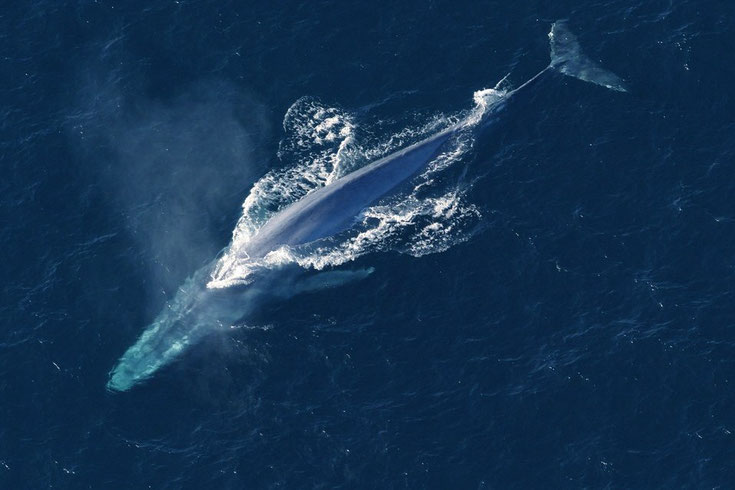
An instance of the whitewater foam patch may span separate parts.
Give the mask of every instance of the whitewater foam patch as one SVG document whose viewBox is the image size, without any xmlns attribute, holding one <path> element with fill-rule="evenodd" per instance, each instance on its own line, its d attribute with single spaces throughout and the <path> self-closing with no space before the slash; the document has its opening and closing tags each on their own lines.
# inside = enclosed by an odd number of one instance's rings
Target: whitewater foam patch
<svg viewBox="0 0 735 490">
<path fill-rule="evenodd" d="M 444 251 L 453 245 L 469 238 L 482 218 L 480 210 L 463 199 L 470 183 L 454 183 L 449 187 L 437 177 L 462 159 L 474 144 L 474 133 L 471 129 L 502 103 L 508 90 L 500 89 L 504 79 L 494 88 L 477 91 L 474 95 L 474 106 L 468 110 L 448 115 L 440 114 L 404 125 L 401 129 L 381 138 L 373 136 L 380 130 L 366 122 L 361 127 L 356 116 L 338 107 L 330 107 L 311 97 L 300 98 L 287 110 L 283 124 L 285 135 L 279 146 L 278 157 L 288 166 L 273 170 L 256 182 L 243 204 L 243 212 L 235 228 L 230 245 L 224 250 L 213 271 L 208 287 L 217 288 L 250 283 L 259 271 L 295 264 L 305 268 L 322 269 L 343 264 L 370 252 L 391 250 L 416 256 Z M 469 130 L 460 132 L 414 181 L 414 186 L 409 190 L 364 210 L 350 230 L 337 236 L 294 248 L 284 246 L 258 259 L 251 259 L 244 251 L 248 242 L 265 222 L 277 212 L 314 190 L 326 185 L 356 169 L 457 123 Z"/>
</svg>

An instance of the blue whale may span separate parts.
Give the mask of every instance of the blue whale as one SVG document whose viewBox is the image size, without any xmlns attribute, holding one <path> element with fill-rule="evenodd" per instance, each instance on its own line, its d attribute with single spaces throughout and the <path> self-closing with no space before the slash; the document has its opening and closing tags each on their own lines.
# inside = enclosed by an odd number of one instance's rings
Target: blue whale
<svg viewBox="0 0 735 490">
<path fill-rule="evenodd" d="M 616 75 L 597 65 L 582 52 L 575 37 L 568 29 L 565 22 L 555 22 L 549 34 L 551 55 L 550 64 L 518 88 L 508 92 L 485 113 L 481 121 L 462 121 L 419 142 L 393 153 L 308 194 L 270 218 L 237 253 L 252 259 L 260 258 L 284 246 L 297 246 L 335 235 L 349 228 L 362 210 L 389 194 L 439 155 L 449 140 L 459 132 L 475 127 L 481 128 L 498 120 L 498 115 L 508 102 L 527 90 L 546 74 L 556 72 L 621 92 L 627 91 L 623 81 Z M 323 273 L 317 278 L 299 279 L 292 275 L 271 276 L 245 288 L 215 289 L 207 288 L 207 280 L 214 266 L 213 262 L 198 271 L 182 285 L 171 303 L 163 310 L 119 360 L 111 372 L 107 387 L 111 391 L 125 391 L 145 379 L 180 355 L 184 350 L 218 325 L 227 326 L 246 315 L 254 302 L 263 297 L 288 297 L 304 291 L 333 286 L 364 277 L 371 271 L 334 271 Z"/>
</svg>

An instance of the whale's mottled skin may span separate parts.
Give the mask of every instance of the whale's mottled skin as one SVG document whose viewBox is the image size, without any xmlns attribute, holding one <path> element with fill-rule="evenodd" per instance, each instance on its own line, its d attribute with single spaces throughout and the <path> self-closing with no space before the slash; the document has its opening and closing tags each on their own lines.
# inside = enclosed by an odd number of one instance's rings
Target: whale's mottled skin
<svg viewBox="0 0 735 490">
<path fill-rule="evenodd" d="M 256 234 L 246 246 L 245 252 L 252 258 L 260 257 L 284 245 L 295 246 L 333 235 L 350 227 L 354 218 L 369 205 L 388 193 L 422 168 L 438 154 L 446 141 L 457 131 L 457 127 L 452 127 L 413 145 L 387 156 L 310 193 L 271 218 Z"/>
<path fill-rule="evenodd" d="M 404 182 L 423 168 L 443 151 L 443 147 L 457 132 L 472 128 L 481 128 L 498 120 L 497 116 L 508 100 L 535 84 L 546 73 L 557 72 L 621 92 L 626 90 L 622 80 L 614 74 L 602 68 L 583 54 L 575 38 L 562 22 L 556 22 L 550 31 L 551 63 L 520 87 L 506 93 L 482 114 L 482 120 L 468 119 L 441 131 L 417 143 L 389 155 L 310 193 L 273 216 L 237 253 L 251 259 L 261 258 L 283 246 L 296 246 L 334 235 L 349 228 L 362 210 L 393 191 Z M 175 298 L 143 333 L 135 344 L 125 352 L 111 372 L 108 389 L 123 392 L 145 379 L 177 357 L 186 348 L 210 331 L 213 326 L 231 324 L 247 313 L 250 302 L 266 293 L 272 297 L 287 297 L 300 292 L 325 286 L 329 287 L 366 276 L 363 272 L 334 271 L 323 273 L 320 279 L 293 280 L 286 277 L 264 278 L 245 289 L 209 289 L 206 282 L 214 266 L 214 261 L 198 271 L 181 286 Z"/>
</svg>

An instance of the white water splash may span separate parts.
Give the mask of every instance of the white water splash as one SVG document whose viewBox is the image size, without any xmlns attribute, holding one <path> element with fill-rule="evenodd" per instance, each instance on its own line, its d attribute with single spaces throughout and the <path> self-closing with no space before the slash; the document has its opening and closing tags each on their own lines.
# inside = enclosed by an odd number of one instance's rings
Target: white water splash
<svg viewBox="0 0 735 490">
<path fill-rule="evenodd" d="M 452 125 L 461 123 L 468 128 L 475 126 L 491 111 L 502 103 L 507 90 L 499 89 L 505 78 L 494 88 L 475 92 L 473 109 L 452 115 L 439 115 L 419 124 L 408 125 L 404 129 L 379 140 L 366 136 L 358 139 L 358 124 L 355 116 L 339 108 L 326 106 L 312 98 L 301 98 L 290 107 L 284 118 L 285 137 L 279 146 L 278 157 L 289 164 L 286 168 L 270 171 L 255 184 L 243 204 L 243 212 L 234 231 L 232 240 L 215 267 L 208 287 L 218 288 L 250 283 L 255 272 L 294 263 L 306 268 L 321 269 L 351 261 L 369 252 L 393 250 L 415 256 L 443 251 L 469 237 L 482 217 L 476 206 L 463 201 L 467 188 L 457 183 L 449 188 L 436 177 L 461 159 L 471 148 L 475 138 L 472 131 L 459 134 L 428 166 L 425 171 L 414 179 L 415 186 L 408 192 L 388 199 L 363 211 L 350 231 L 315 243 L 292 248 L 284 246 L 257 260 L 251 259 L 244 253 L 245 246 L 263 224 L 275 213 L 314 190 L 330 183 L 356 169 Z M 374 132 L 368 126 L 362 133 L 368 135 Z"/>
</svg>

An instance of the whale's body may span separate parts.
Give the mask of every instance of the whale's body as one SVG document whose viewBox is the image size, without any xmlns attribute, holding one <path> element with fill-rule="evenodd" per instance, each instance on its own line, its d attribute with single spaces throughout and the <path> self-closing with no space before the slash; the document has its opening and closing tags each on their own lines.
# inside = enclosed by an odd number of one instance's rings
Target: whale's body
<svg viewBox="0 0 735 490">
<path fill-rule="evenodd" d="M 350 227 L 355 217 L 365 208 L 395 188 L 422 168 L 438 154 L 446 141 L 457 131 L 458 127 L 452 127 L 370 164 L 310 193 L 271 218 L 255 235 L 245 247 L 245 252 L 252 258 L 258 258 L 284 245 L 294 246 L 310 242 L 339 233 Z"/>
<path fill-rule="evenodd" d="M 349 228 L 362 210 L 393 191 L 442 153 L 443 146 L 456 134 L 468 128 L 483 127 L 497 119 L 497 115 L 510 99 L 534 84 L 546 73 L 557 72 L 618 91 L 625 91 L 622 79 L 598 66 L 582 53 L 575 38 L 562 22 L 556 22 L 550 31 L 551 63 L 535 76 L 514 90 L 508 92 L 485 113 L 482 121 L 462 121 L 419 142 L 393 153 L 312 192 L 271 217 L 237 253 L 250 259 L 258 259 L 284 246 L 297 246 L 335 235 Z M 175 298 L 143 333 L 135 344 L 125 352 L 111 372 L 108 388 L 117 391 L 127 390 L 173 360 L 188 346 L 195 342 L 217 325 L 229 325 L 247 313 L 249 302 L 258 294 L 266 292 L 275 297 L 287 297 L 305 290 L 334 285 L 365 276 L 364 272 L 333 271 L 325 273 L 320 281 L 309 279 L 298 282 L 285 278 L 265 280 L 245 290 L 212 289 L 207 287 L 207 280 L 216 264 L 212 262 L 198 271 L 181 286 Z"/>
</svg>

